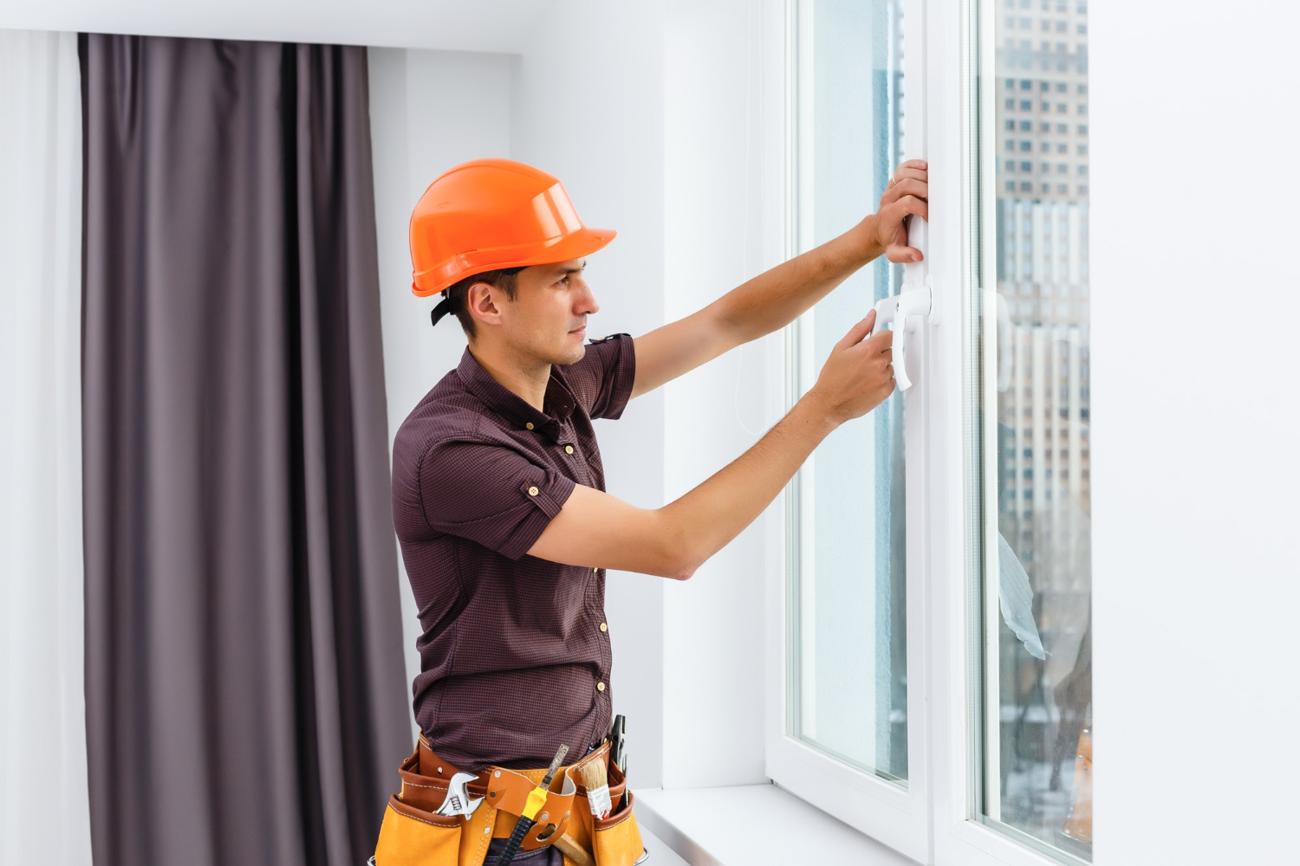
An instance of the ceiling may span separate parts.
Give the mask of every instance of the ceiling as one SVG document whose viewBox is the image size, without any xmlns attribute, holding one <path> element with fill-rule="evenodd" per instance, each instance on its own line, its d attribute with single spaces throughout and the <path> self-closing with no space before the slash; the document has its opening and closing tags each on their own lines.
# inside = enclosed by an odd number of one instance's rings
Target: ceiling
<svg viewBox="0 0 1300 866">
<path fill-rule="evenodd" d="M 204 2 L 168 0 L 115 0 L 111 4 L 98 0 L 5 0 L 0 5 L 0 28 L 326 43 L 474 51 L 518 53 L 535 30 L 535 21 L 550 8 L 554 0 L 355 0 L 227 0 Z"/>
</svg>

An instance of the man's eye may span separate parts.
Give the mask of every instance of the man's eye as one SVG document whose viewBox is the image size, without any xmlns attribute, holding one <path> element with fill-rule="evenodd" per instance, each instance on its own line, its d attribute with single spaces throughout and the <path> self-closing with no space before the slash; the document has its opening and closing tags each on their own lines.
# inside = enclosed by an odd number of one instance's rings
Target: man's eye
<svg viewBox="0 0 1300 866">
<path fill-rule="evenodd" d="M 570 282 L 570 275 L 566 274 L 559 282 L 567 284 Z"/>
</svg>

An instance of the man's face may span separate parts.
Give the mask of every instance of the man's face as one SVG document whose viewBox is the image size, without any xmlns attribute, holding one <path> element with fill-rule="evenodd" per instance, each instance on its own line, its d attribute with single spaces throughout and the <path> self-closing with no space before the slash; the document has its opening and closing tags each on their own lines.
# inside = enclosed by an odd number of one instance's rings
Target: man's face
<svg viewBox="0 0 1300 866">
<path fill-rule="evenodd" d="M 599 310 L 592 291 L 583 276 L 586 259 L 575 259 L 557 263 L 527 267 L 516 276 L 518 290 L 514 303 L 507 302 L 501 310 L 502 335 L 522 352 L 558 365 L 567 365 L 580 360 L 585 354 L 586 318 Z"/>
</svg>

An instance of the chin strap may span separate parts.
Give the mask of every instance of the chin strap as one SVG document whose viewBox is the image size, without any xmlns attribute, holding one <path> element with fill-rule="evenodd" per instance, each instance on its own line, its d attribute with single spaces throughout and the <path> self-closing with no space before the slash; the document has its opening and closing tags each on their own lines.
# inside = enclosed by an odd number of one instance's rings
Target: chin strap
<svg viewBox="0 0 1300 866">
<path fill-rule="evenodd" d="M 444 291 L 443 298 L 431 311 L 431 321 L 433 326 L 437 325 L 441 318 L 447 315 L 451 312 L 451 306 L 449 298 Z"/>
</svg>

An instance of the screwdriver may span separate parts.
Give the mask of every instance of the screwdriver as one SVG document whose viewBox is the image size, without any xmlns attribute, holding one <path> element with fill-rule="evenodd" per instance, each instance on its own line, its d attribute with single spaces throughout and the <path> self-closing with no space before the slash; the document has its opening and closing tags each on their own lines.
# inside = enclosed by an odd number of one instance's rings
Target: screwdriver
<svg viewBox="0 0 1300 866">
<path fill-rule="evenodd" d="M 505 848 L 501 852 L 495 862 L 495 866 L 506 866 L 515 856 L 524 838 L 534 825 L 536 816 L 547 799 L 547 792 L 556 772 L 568 750 L 567 745 L 560 745 L 541 783 L 529 793 L 517 822 Z"/>
</svg>

